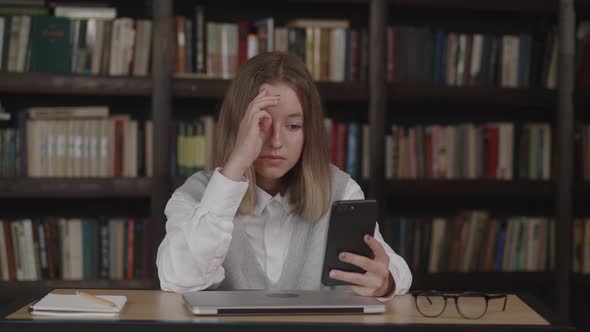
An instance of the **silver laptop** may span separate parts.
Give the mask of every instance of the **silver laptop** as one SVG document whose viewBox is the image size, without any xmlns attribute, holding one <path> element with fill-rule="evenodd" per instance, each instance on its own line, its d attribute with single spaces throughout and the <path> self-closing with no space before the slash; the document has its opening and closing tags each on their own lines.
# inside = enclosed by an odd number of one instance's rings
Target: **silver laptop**
<svg viewBox="0 0 590 332">
<path fill-rule="evenodd" d="M 196 315 L 256 315 L 279 314 L 348 314 L 381 313 L 385 312 L 385 305 L 375 298 L 358 296 L 348 291 L 262 291 L 247 290 L 243 291 L 200 291 L 183 294 L 183 298 L 189 310 Z"/>
</svg>

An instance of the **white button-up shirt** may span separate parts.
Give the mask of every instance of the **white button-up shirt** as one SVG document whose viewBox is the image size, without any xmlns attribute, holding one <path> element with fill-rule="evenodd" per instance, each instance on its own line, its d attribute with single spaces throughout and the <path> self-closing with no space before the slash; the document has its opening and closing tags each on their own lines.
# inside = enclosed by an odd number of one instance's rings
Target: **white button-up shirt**
<svg viewBox="0 0 590 332">
<path fill-rule="evenodd" d="M 181 190 L 175 191 L 164 210 L 167 217 L 166 235 L 159 247 L 157 255 L 158 273 L 162 289 L 168 291 L 185 292 L 217 287 L 223 280 L 225 276 L 222 264 L 229 248 L 234 221 L 243 223 L 254 255 L 270 281 L 276 282 L 280 278 L 288 249 L 293 228 L 293 214 L 289 212 L 289 197 L 279 194 L 273 196 L 256 186 L 256 202 L 254 214 L 250 215 L 236 214 L 249 183 L 244 179 L 238 183 L 223 176 L 218 167 L 213 174 L 200 201 L 196 201 L 191 195 Z M 377 224 L 374 236 L 383 246 L 390 259 L 389 269 L 395 281 L 395 291 L 380 300 L 387 300 L 398 294 L 405 294 L 411 286 L 412 275 L 404 259 L 397 255 L 384 240 Z M 362 188 L 351 178 L 345 188 L 343 200 L 364 199 Z"/>
</svg>

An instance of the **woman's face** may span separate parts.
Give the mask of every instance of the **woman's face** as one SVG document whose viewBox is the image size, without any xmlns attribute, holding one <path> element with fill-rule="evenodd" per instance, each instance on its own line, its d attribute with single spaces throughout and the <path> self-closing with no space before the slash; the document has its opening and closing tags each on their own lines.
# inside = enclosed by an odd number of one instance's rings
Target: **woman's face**
<svg viewBox="0 0 590 332">
<path fill-rule="evenodd" d="M 294 90 L 284 83 L 278 83 L 274 84 L 263 84 L 259 90 L 266 89 L 268 95 L 280 95 L 280 100 L 278 104 L 267 108 L 266 111 L 271 115 L 272 119 L 269 129 L 265 131 L 263 145 L 260 155 L 254 162 L 254 166 L 257 176 L 257 182 L 262 188 L 267 189 L 269 185 L 276 184 L 278 180 L 288 172 L 298 162 L 302 152 L 304 141 L 304 133 L 303 129 L 304 121 L 302 107 L 297 95 Z"/>
</svg>

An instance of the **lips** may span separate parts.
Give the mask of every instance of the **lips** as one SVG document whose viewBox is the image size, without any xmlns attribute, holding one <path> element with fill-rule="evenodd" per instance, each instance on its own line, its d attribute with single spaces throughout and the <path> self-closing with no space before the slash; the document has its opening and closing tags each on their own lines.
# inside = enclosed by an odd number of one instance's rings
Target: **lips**
<svg viewBox="0 0 590 332">
<path fill-rule="evenodd" d="M 266 156 L 262 156 L 259 158 L 263 159 L 276 160 L 282 160 L 286 159 L 280 156 L 264 155 Z"/>
</svg>

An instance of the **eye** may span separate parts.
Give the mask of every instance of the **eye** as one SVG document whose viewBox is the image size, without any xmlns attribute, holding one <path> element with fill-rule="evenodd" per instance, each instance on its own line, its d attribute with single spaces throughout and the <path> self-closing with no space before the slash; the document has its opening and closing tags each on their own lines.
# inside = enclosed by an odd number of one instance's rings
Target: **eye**
<svg viewBox="0 0 590 332">
<path fill-rule="evenodd" d="M 290 130 L 294 131 L 298 130 L 302 128 L 302 125 L 296 124 L 291 124 L 286 127 Z"/>
</svg>

